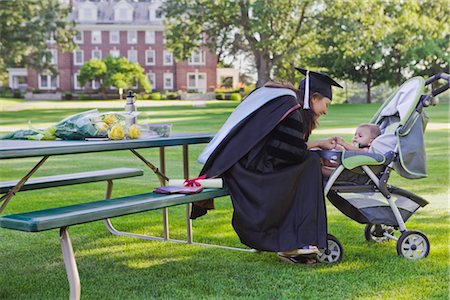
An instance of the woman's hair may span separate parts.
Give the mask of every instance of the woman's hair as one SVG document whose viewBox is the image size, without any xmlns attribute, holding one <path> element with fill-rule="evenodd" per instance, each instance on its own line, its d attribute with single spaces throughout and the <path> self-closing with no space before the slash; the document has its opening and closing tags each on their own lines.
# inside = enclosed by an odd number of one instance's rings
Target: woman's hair
<svg viewBox="0 0 450 300">
<path fill-rule="evenodd" d="M 313 129 L 318 127 L 317 117 L 314 113 L 312 109 L 305 110 L 303 109 L 299 111 L 301 112 L 303 118 L 305 141 L 308 141 L 310 135 Z M 263 87 L 278 88 L 286 88 L 292 90 L 296 93 L 297 101 L 303 106 L 304 93 L 304 89 L 296 89 L 290 82 L 286 82 L 268 81 Z M 310 97 L 311 100 L 314 97 L 318 97 L 320 100 L 324 97 L 319 93 L 313 93 Z"/>
</svg>

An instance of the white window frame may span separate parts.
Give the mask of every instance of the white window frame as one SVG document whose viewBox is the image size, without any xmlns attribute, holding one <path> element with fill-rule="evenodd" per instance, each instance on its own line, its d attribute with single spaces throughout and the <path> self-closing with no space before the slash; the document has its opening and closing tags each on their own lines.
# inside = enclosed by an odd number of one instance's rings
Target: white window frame
<svg viewBox="0 0 450 300">
<path fill-rule="evenodd" d="M 151 85 L 151 88 L 154 89 L 155 89 L 156 85 L 156 74 L 151 72 L 149 72 L 148 74 L 147 72 L 147 77 Z M 153 80 L 153 84 L 152 82 Z"/>
<path fill-rule="evenodd" d="M 186 76 L 187 82 L 186 80 L 186 85 L 188 90 L 200 90 L 199 83 L 198 85 L 199 75 L 203 75 L 205 78 L 205 91 L 207 87 L 207 73 L 205 72 L 188 72 Z M 190 76 L 193 75 L 195 76 L 195 86 L 190 86 L 189 76 Z"/>
<path fill-rule="evenodd" d="M 121 56 L 120 51 L 119 49 L 112 49 L 111 51 L 110 49 L 110 54 L 112 57 L 116 57 L 116 58 Z M 118 53 L 118 55 L 114 55 L 113 52 L 116 53 Z"/>
<path fill-rule="evenodd" d="M 91 31 L 91 43 L 94 44 L 101 44 L 102 42 L 102 31 L 98 30 L 95 30 Z M 99 39 L 94 39 L 95 36 L 97 36 L 98 38 Z M 95 34 L 94 36 L 94 32 Z"/>
<path fill-rule="evenodd" d="M 145 65 L 155 65 L 155 60 L 156 62 L 155 55 L 155 50 L 149 49 L 145 51 Z M 150 52 L 151 54 L 152 52 L 153 62 L 149 62 L 148 60 Z"/>
<path fill-rule="evenodd" d="M 85 88 L 81 87 L 81 86 L 79 82 L 78 77 L 80 75 L 79 73 L 75 73 L 74 75 L 73 73 L 74 79 L 74 89 L 77 90 L 82 90 Z"/>
<path fill-rule="evenodd" d="M 155 31 L 145 31 L 145 43 L 148 44 L 154 44 L 155 42 Z"/>
<path fill-rule="evenodd" d="M 109 40 L 110 44 L 120 44 L 120 31 L 110 31 L 109 34 Z M 113 41 L 112 36 L 113 38 L 113 34 L 114 35 L 117 34 L 117 41 Z"/>
<path fill-rule="evenodd" d="M 38 79 L 38 86 L 40 90 L 56 90 L 59 86 L 59 77 L 58 75 L 46 74 L 39 74 Z M 46 76 L 49 86 L 42 86 L 42 83 L 41 76 Z M 54 75 L 56 78 L 56 85 L 55 87 L 51 87 L 51 79 Z"/>
<path fill-rule="evenodd" d="M 164 84 L 163 85 L 164 90 L 173 90 L 174 86 L 173 73 L 164 73 L 163 80 Z M 171 85 L 169 86 L 166 85 L 166 79 L 170 79 L 170 81 Z"/>
<path fill-rule="evenodd" d="M 129 61 L 133 63 L 137 63 L 138 61 L 138 51 L 135 49 L 129 49 L 127 53 L 127 57 Z M 132 54 L 133 52 L 135 56 L 135 60 L 131 60 L 130 58 Z"/>
<path fill-rule="evenodd" d="M 97 8 L 95 4 L 91 2 L 86 2 L 80 6 L 78 12 L 78 20 L 81 21 L 86 21 L 90 22 L 97 21 L 98 16 L 98 12 Z M 86 13 L 89 12 L 89 14 Z"/>
<path fill-rule="evenodd" d="M 192 52 L 190 58 L 189 56 L 188 65 L 205 65 L 206 63 L 206 58 L 205 60 L 206 53 L 205 51 L 197 50 L 196 50 Z M 198 57 L 199 55 L 199 61 L 197 62 L 194 61 L 194 56 L 197 54 Z"/>
<path fill-rule="evenodd" d="M 168 66 L 174 65 L 173 64 L 173 53 L 169 51 L 165 50 L 164 49 L 163 56 L 163 65 Z M 166 62 L 166 55 L 170 55 L 170 62 Z"/>
<path fill-rule="evenodd" d="M 84 31 L 82 30 L 78 30 L 78 31 L 80 35 L 78 36 L 79 35 L 75 35 L 74 38 L 74 42 L 78 44 L 83 44 L 84 42 Z M 79 40 L 78 38 L 79 37 Z"/>
<path fill-rule="evenodd" d="M 131 30 L 127 31 L 127 40 L 128 44 L 137 44 L 138 42 L 138 32 L 135 30 Z M 130 35 L 131 33 L 135 33 L 135 41 L 132 41 Z"/>
<path fill-rule="evenodd" d="M 101 50 L 96 48 L 97 49 L 93 49 L 91 53 L 91 59 L 94 58 L 102 59 L 102 52 Z M 99 53 L 99 55 L 100 56 L 96 57 L 95 53 Z"/>
<path fill-rule="evenodd" d="M 75 65 L 79 66 L 84 64 L 84 51 L 80 49 L 78 49 L 73 52 L 73 57 L 74 65 Z M 81 62 L 77 62 L 77 52 L 81 52 Z"/>
</svg>

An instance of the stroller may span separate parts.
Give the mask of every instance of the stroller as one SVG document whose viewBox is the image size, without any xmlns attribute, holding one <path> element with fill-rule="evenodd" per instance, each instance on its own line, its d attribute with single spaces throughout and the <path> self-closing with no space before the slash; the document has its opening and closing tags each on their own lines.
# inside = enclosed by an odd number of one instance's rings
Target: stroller
<svg viewBox="0 0 450 300">
<path fill-rule="evenodd" d="M 324 194 L 334 206 L 351 219 L 366 225 L 364 232 L 366 240 L 378 242 L 390 239 L 397 241 L 396 247 L 398 255 L 410 259 L 419 259 L 424 258 L 429 254 L 430 244 L 426 235 L 419 231 L 406 229 L 405 222 L 420 208 L 429 204 L 426 200 L 408 191 L 387 184 L 392 168 L 404 178 L 415 179 L 426 177 L 425 153 L 423 135 L 428 119 L 422 108 L 437 104 L 435 96 L 449 89 L 450 74 L 441 73 L 433 76 L 426 81 L 421 77 L 414 77 L 405 82 L 379 109 L 370 122 L 379 125 L 381 133 L 372 143 L 369 152 L 360 152 L 323 150 L 318 152 L 322 158 L 336 162 L 338 166 L 330 176 L 324 187 Z M 319 255 L 319 261 L 330 263 L 340 261 L 343 253 L 343 247 L 333 235 L 328 236 L 328 248 Z M 423 94 L 425 87 L 440 79 L 446 80 L 447 83 L 428 94 Z M 357 182 L 347 182 L 342 180 L 357 177 Z M 401 231 L 399 238 L 394 237 L 395 230 Z"/>
</svg>

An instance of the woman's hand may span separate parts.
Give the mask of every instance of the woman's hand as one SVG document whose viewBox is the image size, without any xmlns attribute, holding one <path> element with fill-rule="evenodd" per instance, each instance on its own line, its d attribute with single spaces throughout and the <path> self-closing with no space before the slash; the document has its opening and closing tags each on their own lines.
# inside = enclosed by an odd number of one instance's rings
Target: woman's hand
<svg viewBox="0 0 450 300">
<path fill-rule="evenodd" d="M 319 148 L 327 150 L 330 150 L 335 149 L 335 148 L 337 144 L 336 137 L 331 137 L 326 139 L 309 142 L 307 143 L 308 147 L 308 149 L 315 148 Z"/>
</svg>

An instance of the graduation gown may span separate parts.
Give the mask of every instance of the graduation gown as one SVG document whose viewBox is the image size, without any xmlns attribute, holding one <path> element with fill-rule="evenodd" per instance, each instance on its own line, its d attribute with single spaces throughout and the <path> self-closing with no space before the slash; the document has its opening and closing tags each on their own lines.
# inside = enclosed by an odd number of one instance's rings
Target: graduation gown
<svg viewBox="0 0 450 300">
<path fill-rule="evenodd" d="M 232 224 L 242 243 L 254 249 L 265 251 L 288 251 L 310 245 L 316 245 L 320 248 L 326 248 L 327 224 L 319 156 L 307 150 L 304 138 L 302 118 L 296 98 L 290 95 L 279 97 L 267 103 L 237 124 L 210 155 L 200 174 L 208 177 L 222 177 L 230 192 L 234 210 Z M 200 207 L 194 205 L 194 216 Z"/>
</svg>

